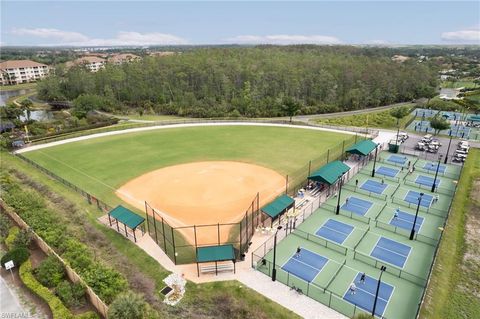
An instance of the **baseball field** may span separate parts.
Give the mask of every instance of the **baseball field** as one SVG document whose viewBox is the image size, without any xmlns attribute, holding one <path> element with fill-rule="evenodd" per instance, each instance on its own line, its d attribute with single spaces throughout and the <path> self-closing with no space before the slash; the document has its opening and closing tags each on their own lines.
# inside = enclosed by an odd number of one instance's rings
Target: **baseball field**
<svg viewBox="0 0 480 319">
<path fill-rule="evenodd" d="M 143 213 L 145 200 L 168 216 L 169 223 L 176 226 L 206 223 L 236 222 L 259 191 L 261 204 L 265 204 L 285 190 L 286 175 L 290 174 L 289 185 L 293 182 L 293 175 L 300 170 L 307 170 L 309 161 L 325 155 L 328 149 L 332 149 L 331 158 L 341 153 L 342 140 L 347 144 L 353 143 L 355 136 L 334 132 L 289 127 L 230 125 L 226 126 L 203 126 L 160 129 L 95 138 L 27 152 L 23 155 L 82 189 L 111 205 L 123 204 Z"/>
</svg>

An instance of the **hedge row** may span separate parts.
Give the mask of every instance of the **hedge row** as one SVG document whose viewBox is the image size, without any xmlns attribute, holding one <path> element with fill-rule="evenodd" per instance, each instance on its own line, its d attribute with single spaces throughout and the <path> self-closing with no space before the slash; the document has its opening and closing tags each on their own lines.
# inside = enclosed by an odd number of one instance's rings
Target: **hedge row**
<svg viewBox="0 0 480 319">
<path fill-rule="evenodd" d="M 50 290 L 39 283 L 34 276 L 31 262 L 32 261 L 28 260 L 20 266 L 19 273 L 21 279 L 24 284 L 28 288 L 46 302 L 50 308 L 54 319 L 94 319 L 99 317 L 93 312 L 87 312 L 80 315 L 73 315 L 64 305 L 60 299 L 53 294 Z"/>
<path fill-rule="evenodd" d="M 112 268 L 107 266 L 100 262 L 95 260 L 93 252 L 76 238 L 72 236 L 66 224 L 60 222 L 57 214 L 49 209 L 48 209 L 44 199 L 37 193 L 33 191 L 23 189 L 6 174 L 2 174 L 0 178 L 2 182 L 3 198 L 8 205 L 14 208 L 24 221 L 58 253 L 85 281 L 102 300 L 108 304 L 112 302 L 119 293 L 127 289 L 127 281 L 121 274 Z"/>
</svg>

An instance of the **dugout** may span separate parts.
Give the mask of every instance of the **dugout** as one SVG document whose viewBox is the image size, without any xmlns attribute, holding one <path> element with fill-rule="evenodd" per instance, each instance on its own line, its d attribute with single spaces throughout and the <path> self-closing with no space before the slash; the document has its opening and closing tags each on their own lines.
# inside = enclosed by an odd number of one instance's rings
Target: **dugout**
<svg viewBox="0 0 480 319">
<path fill-rule="evenodd" d="M 235 255 L 234 248 L 232 244 L 227 244 L 223 245 L 200 247 L 196 247 L 196 253 L 197 275 L 199 278 L 200 274 L 200 270 L 202 270 L 202 273 L 208 272 L 212 272 L 214 271 L 217 276 L 219 271 L 231 270 L 235 273 L 236 272 L 235 259 Z M 227 261 L 231 261 L 233 265 L 233 269 L 230 265 L 223 263 L 219 265 L 218 262 L 224 262 Z M 199 266 L 204 263 L 214 263 L 211 265 L 201 267 Z"/>
<path fill-rule="evenodd" d="M 125 236 L 128 238 L 129 234 L 128 228 L 132 233 L 133 238 L 136 243 L 136 229 L 144 223 L 145 219 L 130 210 L 126 208 L 119 204 L 118 206 L 111 210 L 108 214 L 109 223 L 112 228 L 116 223 L 116 228 L 119 233 L 123 233 L 120 229 L 119 223 L 122 223 Z M 144 232 L 143 228 L 141 226 L 140 228 L 143 237 Z"/>
<path fill-rule="evenodd" d="M 308 179 L 317 183 L 324 184 L 321 186 L 325 186 L 329 187 L 335 184 L 344 174 L 350 170 L 350 167 L 342 162 L 337 160 L 329 163 L 323 166 L 317 170 L 312 173 L 308 178 Z"/>
<path fill-rule="evenodd" d="M 278 219 L 292 207 L 295 209 L 295 200 L 287 195 L 283 195 L 275 199 L 275 200 L 261 208 L 262 213 L 264 213 L 271 222 L 271 226 L 273 226 L 273 222 Z M 262 221 L 264 220 L 262 217 Z"/>
<path fill-rule="evenodd" d="M 362 156 L 368 156 L 377 146 L 377 144 L 371 140 L 366 140 L 359 142 L 346 149 L 346 153 L 348 154 Z"/>
</svg>

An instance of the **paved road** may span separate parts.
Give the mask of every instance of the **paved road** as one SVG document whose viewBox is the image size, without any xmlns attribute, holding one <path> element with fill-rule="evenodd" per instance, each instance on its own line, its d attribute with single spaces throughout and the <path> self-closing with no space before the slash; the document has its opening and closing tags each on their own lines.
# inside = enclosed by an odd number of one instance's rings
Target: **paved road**
<svg viewBox="0 0 480 319">
<path fill-rule="evenodd" d="M 0 318 L 25 318 L 30 317 L 29 312 L 24 309 L 19 303 L 18 298 L 14 293 L 14 292 L 9 289 L 4 279 L 0 276 Z"/>
</svg>

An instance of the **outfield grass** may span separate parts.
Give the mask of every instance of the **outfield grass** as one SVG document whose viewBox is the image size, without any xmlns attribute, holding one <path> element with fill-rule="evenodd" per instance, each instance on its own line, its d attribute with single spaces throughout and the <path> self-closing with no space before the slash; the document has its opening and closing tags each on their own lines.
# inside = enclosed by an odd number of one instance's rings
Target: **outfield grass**
<svg viewBox="0 0 480 319">
<path fill-rule="evenodd" d="M 247 162 L 271 168 L 282 174 L 288 174 L 308 165 L 309 161 L 325 153 L 328 149 L 341 144 L 344 139 L 352 140 L 352 135 L 324 131 L 290 128 L 255 126 L 216 126 L 208 127 L 173 128 L 110 136 L 67 144 L 25 153 L 24 155 L 39 164 L 110 204 L 118 204 L 119 200 L 114 194 L 115 190 L 128 181 L 147 172 L 164 167 L 182 163 L 213 160 L 227 160 Z"/>
<path fill-rule="evenodd" d="M 390 115 L 390 110 L 382 110 L 384 111 L 368 112 L 347 116 L 340 116 L 335 118 L 321 119 L 317 120 L 318 123 L 333 125 L 347 126 L 366 127 L 377 127 L 391 129 L 397 129 L 397 120 Z M 413 115 L 409 114 L 400 121 L 400 128 L 404 128 L 406 123 L 411 119 L 412 119 Z M 410 103 L 405 103 L 405 107 L 412 107 L 416 104 Z"/>
</svg>

